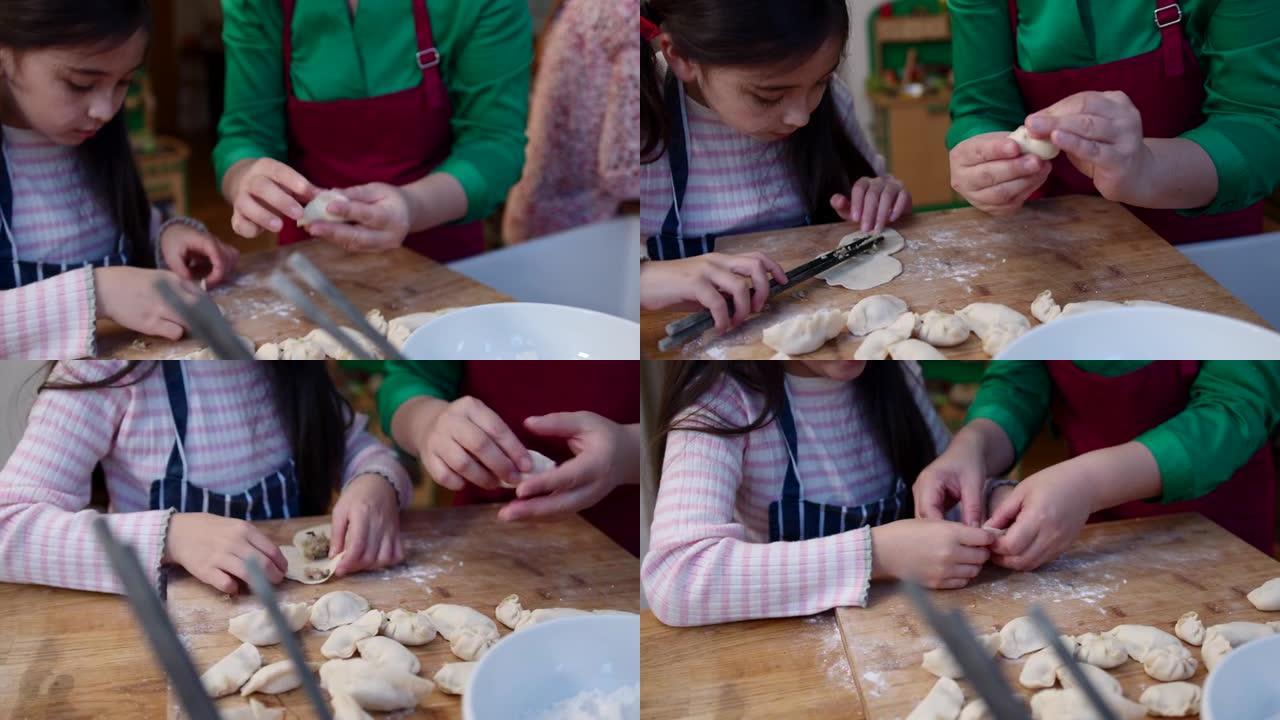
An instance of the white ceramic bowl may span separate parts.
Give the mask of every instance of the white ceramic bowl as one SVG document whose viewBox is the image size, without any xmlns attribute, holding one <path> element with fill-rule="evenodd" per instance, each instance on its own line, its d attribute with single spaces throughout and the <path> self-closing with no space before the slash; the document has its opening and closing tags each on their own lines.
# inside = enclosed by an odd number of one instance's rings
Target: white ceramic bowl
<svg viewBox="0 0 1280 720">
<path fill-rule="evenodd" d="M 1160 359 L 1280 359 L 1280 333 L 1232 318 L 1203 312 L 1171 307 L 1126 307 L 1094 311 L 1038 325 L 1009 345 L 998 357 L 1003 360 Z"/>
<path fill-rule="evenodd" d="M 408 358 L 422 360 L 513 360 L 534 359 L 557 360 L 588 359 L 634 360 L 639 358 L 639 324 L 603 313 L 568 306 L 531 303 L 496 303 L 460 309 L 446 314 L 421 326 L 407 340 L 401 352 Z"/>
<path fill-rule="evenodd" d="M 1229 653 L 1209 676 L 1204 686 L 1201 709 L 1202 720 L 1274 720 L 1280 717 L 1280 634 L 1250 642 Z"/>
<path fill-rule="evenodd" d="M 538 717 L 562 701 L 586 691 L 599 690 L 607 692 L 639 683 L 639 617 L 635 615 L 593 614 L 564 618 L 532 626 L 506 637 L 484 656 L 475 669 L 463 701 L 463 720 L 525 720 Z"/>
</svg>

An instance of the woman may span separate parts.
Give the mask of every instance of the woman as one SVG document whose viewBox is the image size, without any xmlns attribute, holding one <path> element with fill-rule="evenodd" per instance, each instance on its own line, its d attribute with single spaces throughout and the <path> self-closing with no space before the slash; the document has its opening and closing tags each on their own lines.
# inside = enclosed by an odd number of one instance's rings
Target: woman
<svg viewBox="0 0 1280 720">
<path fill-rule="evenodd" d="M 327 210 L 348 222 L 309 224 L 309 234 L 328 239 L 352 251 L 372 251 L 403 245 L 443 262 L 475 254 L 484 249 L 479 221 L 491 213 L 518 179 L 522 168 L 533 32 L 527 6 L 522 0 L 392 0 L 315 3 L 226 0 L 224 34 L 227 56 L 226 105 L 213 158 L 223 194 L 234 207 L 232 226 L 239 235 L 252 238 L 262 231 L 280 232 L 282 244 L 306 238 L 296 225 L 304 205 L 323 188 L 341 188 L 351 202 L 332 202 Z"/>
<path fill-rule="evenodd" d="M 1280 16 L 1267 0 L 1158 0 L 1152 3 L 1052 2 L 1045 0 L 960 0 L 950 3 L 956 85 L 950 109 L 954 120 L 948 135 L 953 187 L 974 205 L 995 215 L 1013 212 L 1032 196 L 1095 193 L 1122 203 L 1169 242 L 1180 243 L 1261 232 L 1261 200 L 1280 183 L 1280 61 Z M 1022 152 L 1007 134 L 1024 123 L 1033 137 L 1050 141 L 1062 151 L 1052 163 Z"/>
</svg>

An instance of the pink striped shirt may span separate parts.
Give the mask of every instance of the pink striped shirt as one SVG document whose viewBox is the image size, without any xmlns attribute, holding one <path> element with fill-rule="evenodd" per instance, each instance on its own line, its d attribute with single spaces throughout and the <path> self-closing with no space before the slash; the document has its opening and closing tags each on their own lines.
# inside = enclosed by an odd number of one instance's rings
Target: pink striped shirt
<svg viewBox="0 0 1280 720">
<path fill-rule="evenodd" d="M 27 430 L 0 474 L 0 581 L 30 583 L 105 592 L 123 592 L 92 534 L 91 523 L 97 512 L 86 508 L 90 498 L 90 478 L 95 464 L 102 462 L 110 501 L 109 523 L 117 538 L 134 546 L 152 581 L 158 584 L 170 510 L 149 510 L 149 484 L 162 477 L 176 436 L 162 373 L 157 369 L 135 384 L 125 387 L 80 391 L 42 390 L 32 410 Z M 185 449 L 189 478 L 195 485 L 226 495 L 243 492 L 280 468 L 290 457 L 289 445 L 271 401 L 272 390 L 266 368 L 253 362 L 209 361 L 186 363 L 189 415 Z M 408 504 L 412 490 L 407 474 L 390 450 L 365 431 L 366 417 L 357 414 L 347 434 L 342 483 L 369 472 L 383 475 L 394 484 L 402 507 Z M 49 380 L 79 382 L 104 378 L 123 366 L 122 361 L 86 361 L 58 364 Z"/>
<path fill-rule="evenodd" d="M 650 548 L 642 563 L 642 584 L 654 614 L 668 625 L 691 626 L 751 619 L 808 615 L 839 606 L 865 606 L 872 568 L 870 529 L 865 527 L 816 539 L 792 542 L 769 542 L 768 506 L 779 497 L 788 453 L 778 422 L 744 435 L 722 436 L 690 431 L 674 431 L 668 438 L 651 533 Z M 895 482 L 890 463 L 863 419 L 857 384 L 786 375 L 798 440 L 798 471 L 807 501 L 856 507 L 888 496 Z M 728 424 L 746 425 L 761 413 L 763 398 L 724 378 L 698 403 Z M 926 396 L 917 364 L 906 363 L 912 393 L 941 453 L 951 437 Z"/>
<path fill-rule="evenodd" d="M 689 132 L 690 174 L 681 215 L 685 235 L 694 237 L 712 233 L 723 233 L 736 228 L 758 226 L 804 216 L 807 210 L 783 154 L 785 143 L 761 141 L 740 133 L 724 124 L 715 112 L 690 98 L 686 98 Z M 664 155 L 660 160 L 641 166 L 641 231 L 646 238 L 659 232 L 674 197 L 669 163 Z M 878 175 L 885 174 L 885 160 L 865 138 L 856 120 L 851 93 L 837 77 L 829 84 L 837 112 L 854 144 Z"/>
</svg>

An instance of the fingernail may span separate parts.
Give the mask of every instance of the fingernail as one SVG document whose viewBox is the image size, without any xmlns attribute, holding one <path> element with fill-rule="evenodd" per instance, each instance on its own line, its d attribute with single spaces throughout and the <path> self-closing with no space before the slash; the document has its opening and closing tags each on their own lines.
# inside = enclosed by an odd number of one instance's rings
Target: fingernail
<svg viewBox="0 0 1280 720">
<path fill-rule="evenodd" d="M 273 231 L 278 231 L 281 229 L 282 223 L 277 219 L 271 219 L 270 226 Z"/>
<path fill-rule="evenodd" d="M 856 222 L 860 220 L 860 213 L 857 209 L 851 210 L 850 217 L 850 221 Z"/>
<path fill-rule="evenodd" d="M 1042 116 L 1033 116 L 1027 120 L 1027 125 L 1028 129 L 1041 133 L 1048 131 L 1051 125 L 1050 121 L 1046 118 Z"/>
</svg>

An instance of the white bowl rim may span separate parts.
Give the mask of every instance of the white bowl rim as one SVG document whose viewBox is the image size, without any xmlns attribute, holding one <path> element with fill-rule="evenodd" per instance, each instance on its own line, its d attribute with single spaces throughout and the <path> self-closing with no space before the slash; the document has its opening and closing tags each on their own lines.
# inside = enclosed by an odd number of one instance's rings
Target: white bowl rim
<svg viewBox="0 0 1280 720">
<path fill-rule="evenodd" d="M 514 301 L 504 301 L 469 306 L 450 311 L 433 318 L 416 328 L 404 342 L 404 347 L 410 346 L 414 341 L 415 336 L 438 323 L 452 323 L 456 317 L 466 318 L 471 314 L 479 314 L 493 311 L 497 307 L 509 308 L 513 307 L 520 308 L 554 309 L 554 312 L 566 312 L 614 324 L 621 330 L 631 330 L 635 333 L 638 352 L 640 325 L 634 321 L 595 310 L 568 305 Z"/>
<path fill-rule="evenodd" d="M 1226 677 L 1222 672 L 1224 667 L 1229 667 L 1230 663 L 1248 662 L 1252 654 L 1273 652 L 1280 656 L 1280 650 L 1271 651 L 1269 646 L 1273 645 L 1280 649 L 1280 634 L 1276 634 L 1269 637 L 1264 637 L 1241 645 L 1227 654 L 1208 676 L 1203 686 L 1203 691 L 1201 707 L 1201 716 L 1216 720 L 1224 720 L 1208 714 L 1211 710 L 1209 703 L 1219 677 Z M 1237 656 L 1245 658 L 1241 660 Z"/>
</svg>

